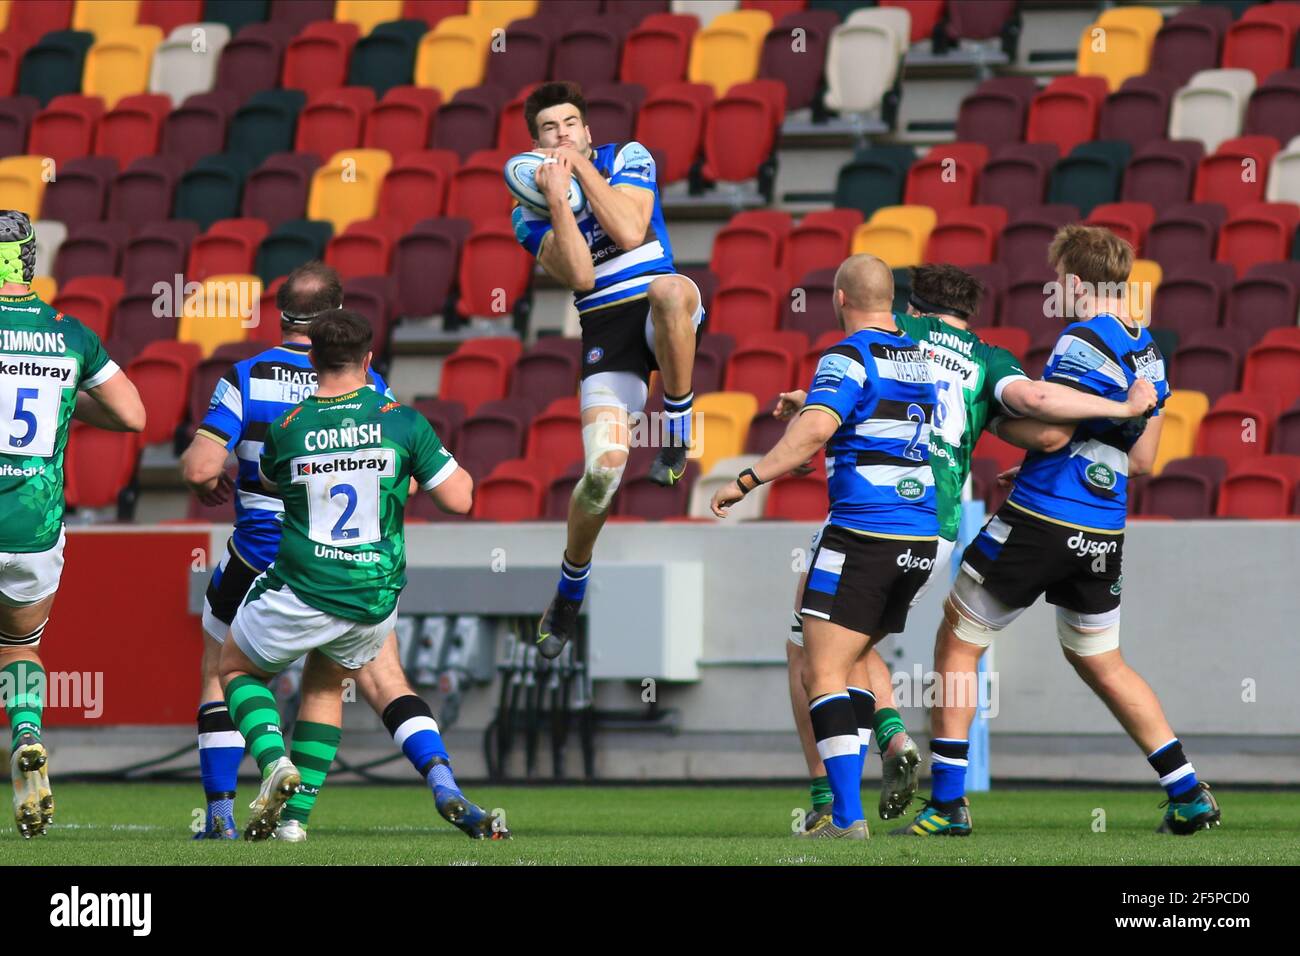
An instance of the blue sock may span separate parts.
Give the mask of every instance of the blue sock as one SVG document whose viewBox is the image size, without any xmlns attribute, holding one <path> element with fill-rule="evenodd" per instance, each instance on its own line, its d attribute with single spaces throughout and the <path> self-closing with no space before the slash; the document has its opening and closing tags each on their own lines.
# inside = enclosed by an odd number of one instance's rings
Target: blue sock
<svg viewBox="0 0 1300 956">
<path fill-rule="evenodd" d="M 862 754 L 853 706 L 847 691 L 823 695 L 810 704 L 810 714 L 819 755 L 821 756 L 832 792 L 832 820 L 837 827 L 847 827 L 856 821 L 864 819 L 860 789 L 864 758 Z"/>
<path fill-rule="evenodd" d="M 244 755 L 246 741 L 234 726 L 225 700 L 206 702 L 199 707 L 197 718 L 197 731 L 201 777 L 208 804 L 209 819 L 219 812 L 229 815 L 233 809 L 233 797 L 236 790 L 238 769 Z M 225 810 L 213 807 L 220 803 Z"/>
<path fill-rule="evenodd" d="M 931 744 L 932 799 L 935 803 L 946 804 L 958 801 L 965 795 L 965 787 L 968 762 L 969 739 L 933 738 Z"/>
<path fill-rule="evenodd" d="M 848 692 L 854 708 L 860 743 L 860 751 L 864 766 L 869 752 L 870 741 L 874 720 L 876 697 L 871 691 L 861 688 L 850 686 Z"/>
<path fill-rule="evenodd" d="M 1175 737 L 1148 756 L 1148 761 L 1159 776 L 1162 785 L 1171 801 L 1185 802 L 1200 785 L 1193 767 L 1184 755 L 1181 742 Z"/>
<path fill-rule="evenodd" d="M 584 598 L 591 569 L 591 560 L 580 565 L 570 562 L 566 555 L 562 560 L 561 574 L 557 590 L 561 596 L 567 599 L 581 602 Z"/>
<path fill-rule="evenodd" d="M 671 447 L 689 447 L 691 439 L 691 423 L 694 394 L 689 392 L 683 396 L 664 396 L 664 411 L 665 423 L 664 434 L 665 444 Z"/>
<path fill-rule="evenodd" d="M 406 695 L 391 702 L 384 710 L 381 719 L 396 742 L 419 775 L 433 785 L 432 771 L 443 765 L 434 764 L 435 757 L 449 761 L 449 756 L 428 705 L 422 698 L 416 695 Z M 449 786 L 456 787 L 453 778 Z"/>
</svg>

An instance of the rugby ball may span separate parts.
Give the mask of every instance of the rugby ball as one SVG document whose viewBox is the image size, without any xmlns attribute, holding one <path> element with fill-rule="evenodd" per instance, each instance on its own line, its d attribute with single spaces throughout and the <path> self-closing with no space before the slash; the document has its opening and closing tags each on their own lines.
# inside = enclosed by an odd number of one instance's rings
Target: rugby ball
<svg viewBox="0 0 1300 956">
<path fill-rule="evenodd" d="M 505 164 L 504 175 L 507 188 L 519 203 L 538 215 L 549 217 L 550 213 L 546 199 L 536 183 L 536 172 L 545 162 L 555 162 L 542 153 L 530 151 L 513 156 Z M 576 217 L 586 208 L 586 199 L 576 176 L 571 176 L 568 195 L 570 207 Z"/>
</svg>

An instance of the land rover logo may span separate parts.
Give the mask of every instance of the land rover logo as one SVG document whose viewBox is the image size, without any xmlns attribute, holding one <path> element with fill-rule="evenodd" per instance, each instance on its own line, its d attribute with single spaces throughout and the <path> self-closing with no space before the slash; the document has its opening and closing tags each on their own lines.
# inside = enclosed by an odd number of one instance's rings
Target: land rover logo
<svg viewBox="0 0 1300 956">
<path fill-rule="evenodd" d="M 1105 490 L 1110 490 L 1114 488 L 1116 481 L 1115 472 L 1108 466 L 1100 462 L 1089 465 L 1085 471 L 1086 480 L 1095 487 Z"/>
<path fill-rule="evenodd" d="M 925 491 L 924 486 L 920 481 L 914 478 L 905 478 L 898 483 L 896 487 L 896 491 L 900 497 L 906 500 L 917 500 L 924 496 Z"/>
</svg>

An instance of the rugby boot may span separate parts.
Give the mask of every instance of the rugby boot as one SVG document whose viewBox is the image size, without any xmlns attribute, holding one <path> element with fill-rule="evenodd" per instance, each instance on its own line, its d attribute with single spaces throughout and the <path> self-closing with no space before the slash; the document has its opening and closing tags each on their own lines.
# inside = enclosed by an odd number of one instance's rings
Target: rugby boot
<svg viewBox="0 0 1300 956">
<path fill-rule="evenodd" d="M 881 819 L 888 820 L 902 815 L 916 793 L 921 759 L 917 746 L 907 733 L 901 731 L 893 737 L 882 757 L 882 781 L 878 811 Z"/>
<path fill-rule="evenodd" d="M 1178 801 L 1168 800 L 1160 805 L 1166 808 L 1164 817 L 1156 832 L 1177 835 L 1189 835 L 1203 829 L 1220 826 L 1221 820 L 1221 812 L 1208 784 L 1202 781 L 1188 794 Z"/>
<path fill-rule="evenodd" d="M 866 840 L 870 836 L 867 821 L 863 819 L 856 821 L 844 828 L 838 827 L 828 813 L 825 821 L 813 829 L 806 830 L 800 835 L 805 839 L 833 839 Z"/>
<path fill-rule="evenodd" d="M 274 834 L 284 805 L 297 791 L 301 782 L 300 772 L 288 757 L 281 757 L 267 768 L 258 796 L 249 806 L 253 812 L 244 832 L 244 839 L 251 841 L 266 840 Z"/>
<path fill-rule="evenodd" d="M 11 773 L 14 791 L 14 813 L 16 826 L 25 840 L 44 835 L 53 818 L 54 804 L 47 773 L 48 755 L 43 743 L 33 734 L 25 733 L 20 735 L 13 748 L 11 759 Z"/>
<path fill-rule="evenodd" d="M 582 605 L 582 601 L 565 598 L 557 592 L 539 622 L 536 646 L 542 657 L 551 660 L 558 657 L 566 644 L 577 636 L 579 613 Z"/>
<path fill-rule="evenodd" d="M 956 806 L 946 810 L 930 800 L 923 798 L 923 806 L 914 821 L 891 831 L 889 835 L 894 836 L 969 836 L 972 831 L 972 824 L 967 797 L 962 797 L 960 802 Z"/>
</svg>

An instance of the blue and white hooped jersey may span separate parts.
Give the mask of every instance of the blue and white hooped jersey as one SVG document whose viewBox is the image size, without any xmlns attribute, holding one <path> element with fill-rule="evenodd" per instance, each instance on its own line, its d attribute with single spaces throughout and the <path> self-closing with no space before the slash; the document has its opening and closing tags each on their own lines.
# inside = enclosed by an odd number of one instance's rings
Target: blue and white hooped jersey
<svg viewBox="0 0 1300 956">
<path fill-rule="evenodd" d="M 830 503 L 829 524 L 875 535 L 911 539 L 935 538 L 939 531 L 934 480 L 929 461 L 930 433 L 937 396 L 931 370 L 916 343 L 903 333 L 864 328 L 827 351 L 819 361 L 804 408 L 821 408 L 833 414 L 841 425 L 827 444 L 826 460 Z"/>
<path fill-rule="evenodd" d="M 654 200 L 648 235 L 642 244 L 631 250 L 623 250 L 606 234 L 589 205 L 576 222 L 590 249 L 595 273 L 595 286 L 590 292 L 574 292 L 575 304 L 580 314 L 642 297 L 655 276 L 674 273 L 673 255 L 657 189 L 655 161 L 648 150 L 637 141 L 622 144 L 612 143 L 595 148 L 592 163 L 613 187 L 630 186 L 650 190 Z M 549 218 L 516 204 L 512 216 L 516 238 L 534 257 L 538 256 L 543 239 L 553 228 Z"/>
<path fill-rule="evenodd" d="M 275 559 L 280 539 L 283 504 L 279 496 L 267 490 L 259 480 L 258 469 L 264 439 L 271 423 L 317 390 L 317 376 L 308 359 L 308 344 L 286 343 L 234 364 L 218 383 L 198 431 L 235 452 L 238 462 L 235 532 L 232 538 L 235 550 L 249 566 L 261 572 Z M 379 373 L 370 371 L 370 387 L 392 399 L 393 395 Z"/>
<path fill-rule="evenodd" d="M 1078 424 L 1068 445 L 1055 453 L 1028 452 L 1008 500 L 1010 504 L 1032 514 L 1084 530 L 1119 532 L 1124 529 L 1127 509 L 1128 453 L 1146 428 L 1146 418 L 1129 419 L 1091 419 Z M 1157 415 L 1170 393 L 1164 359 L 1146 328 L 1130 328 L 1113 315 L 1105 314 L 1068 326 L 1057 342 L 1045 368 L 1044 379 L 1121 402 L 1136 379 L 1147 378 L 1157 390 L 1158 403 L 1151 416 Z"/>
</svg>

